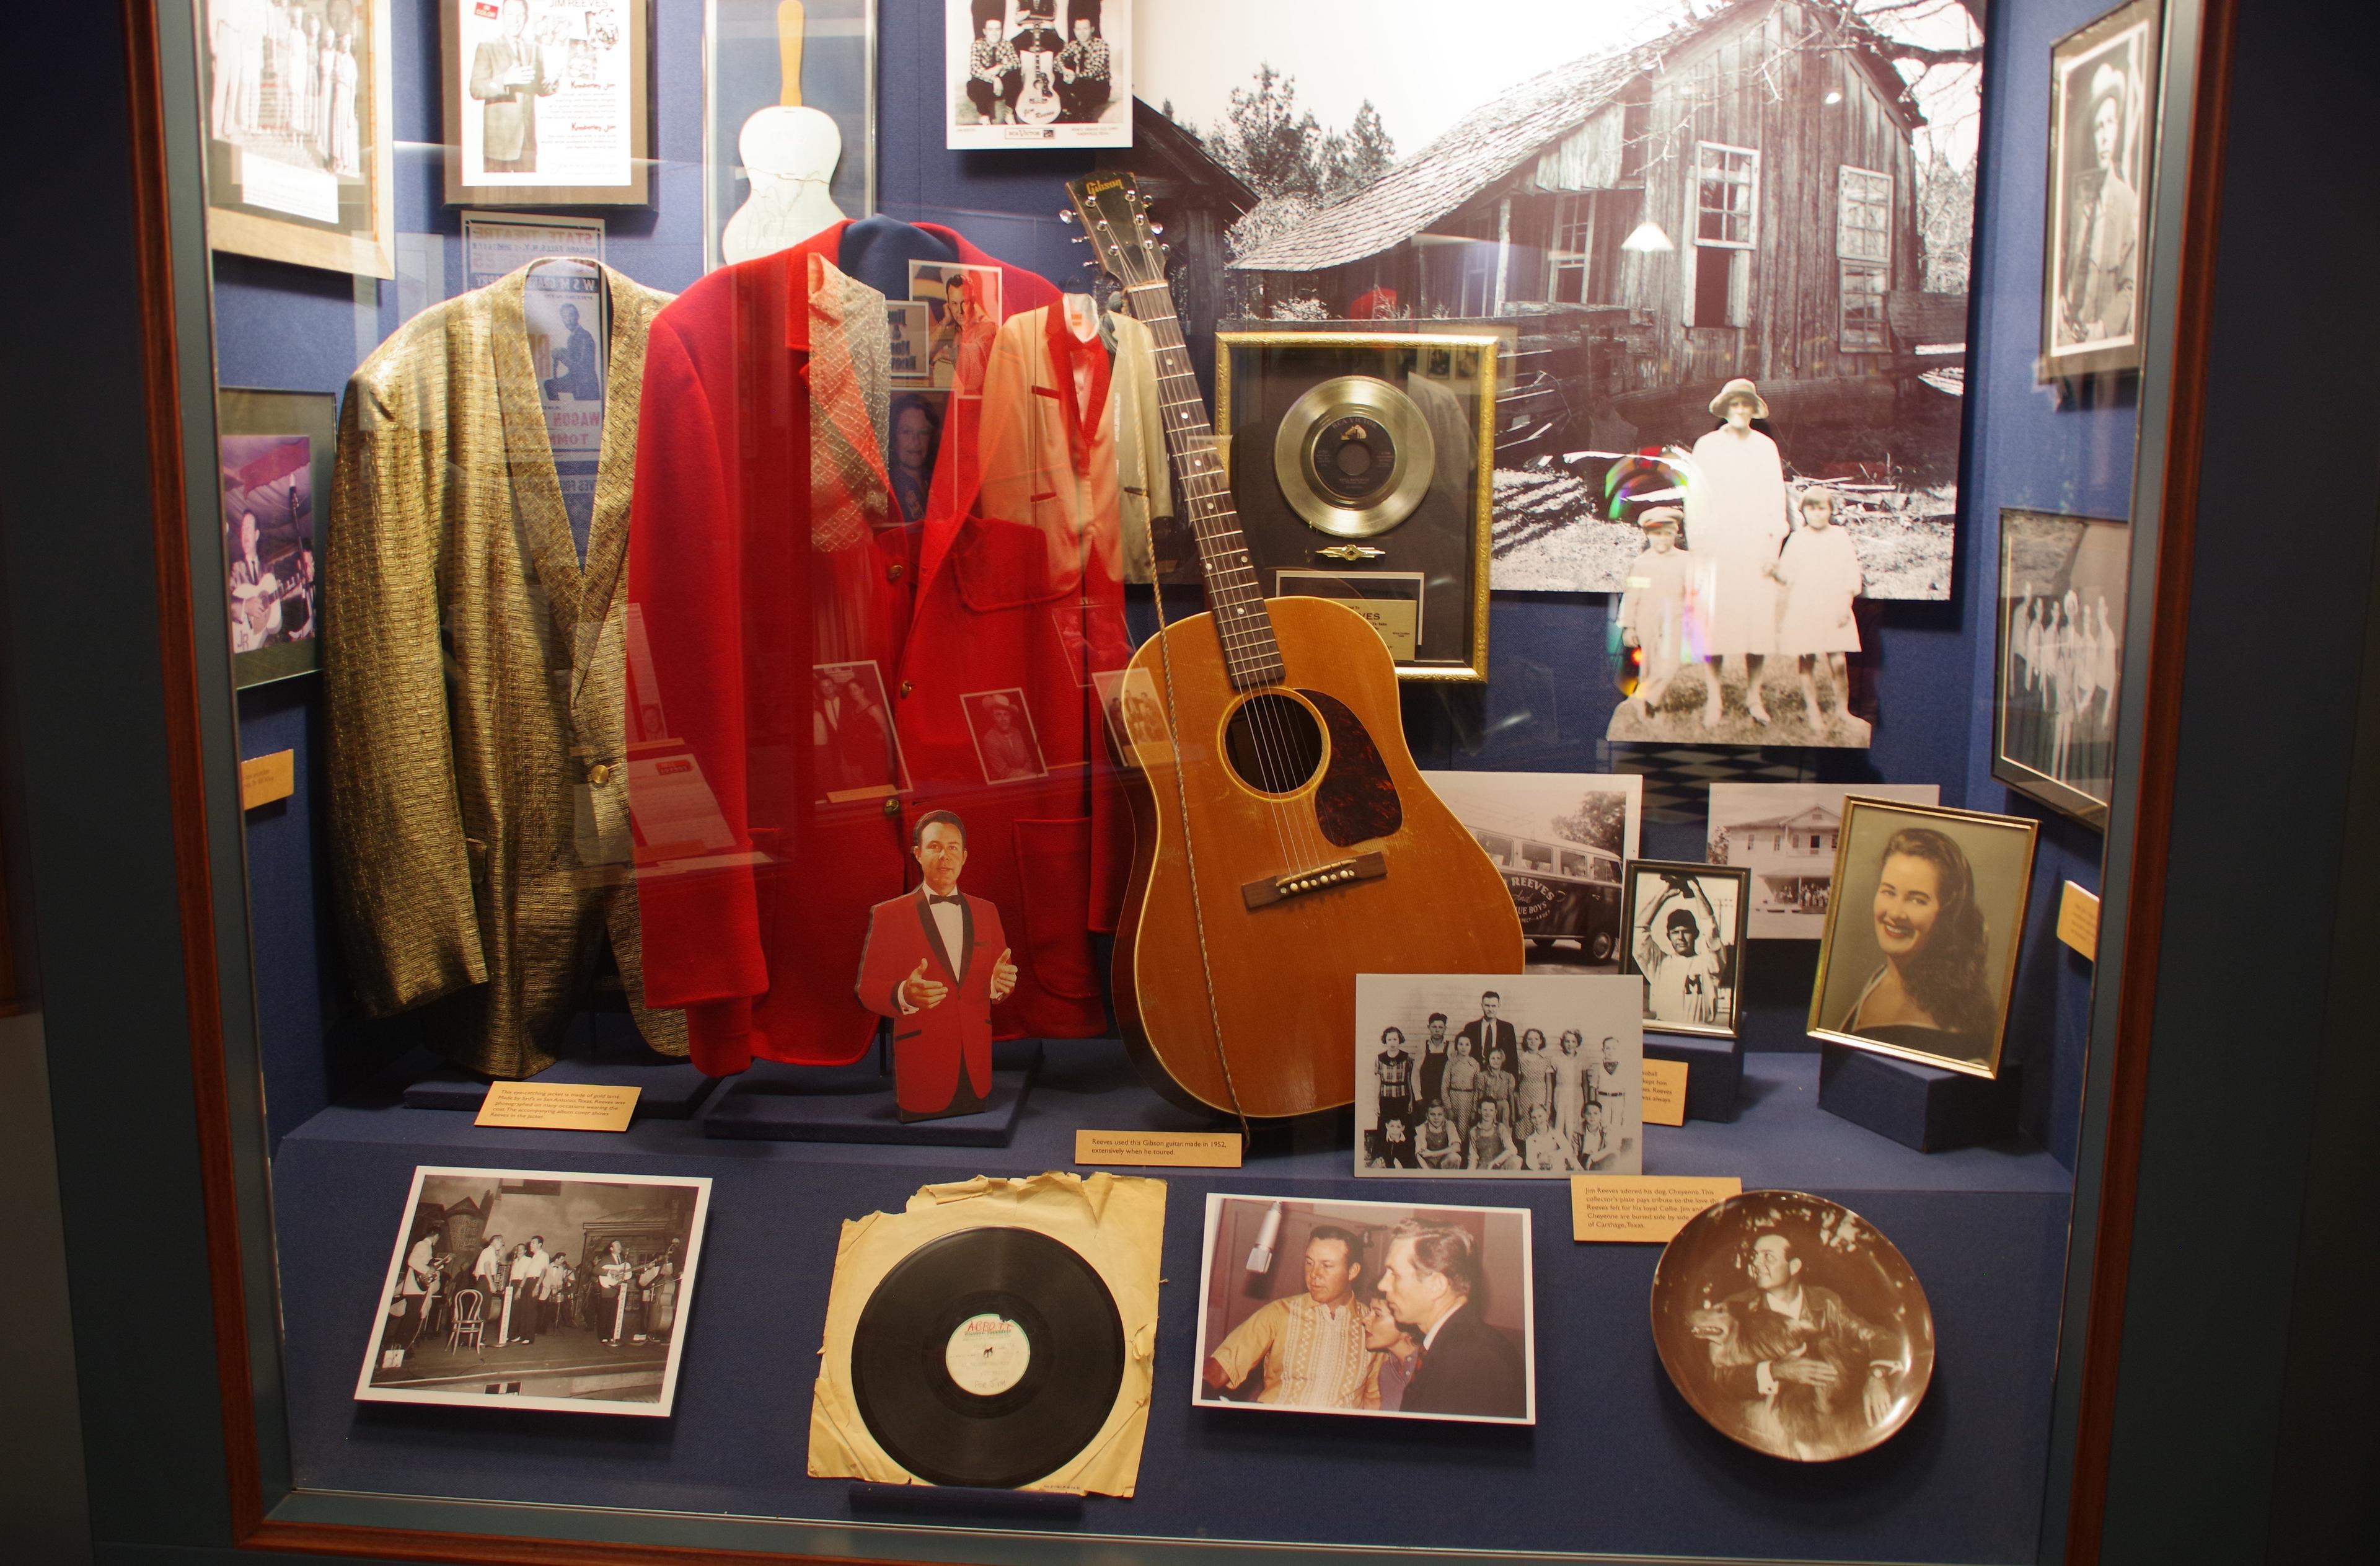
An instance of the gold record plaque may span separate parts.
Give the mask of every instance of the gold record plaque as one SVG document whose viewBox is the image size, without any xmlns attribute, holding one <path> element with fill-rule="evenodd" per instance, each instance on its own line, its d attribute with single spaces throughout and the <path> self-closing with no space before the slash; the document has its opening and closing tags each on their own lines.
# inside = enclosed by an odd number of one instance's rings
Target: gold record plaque
<svg viewBox="0 0 2380 1566">
<path fill-rule="evenodd" d="M 1822 1463 L 1852 1456 L 1881 1444 L 1909 1422 L 1930 1383 L 1935 1355 L 1933 1320 L 1924 1291 L 1905 1257 L 1874 1226 L 1837 1203 L 1808 1194 L 1771 1190 L 1731 1196 L 1699 1213 L 1666 1245 L 1657 1269 L 1651 1297 L 1652 1333 L 1664 1368 L 1684 1400 L 1712 1426 L 1745 1446 L 1789 1461 Z"/>
<path fill-rule="evenodd" d="M 1316 529 L 1342 538 L 1366 539 L 1390 530 L 1412 515 L 1427 491 L 1435 470 L 1434 450 L 1425 417 L 1405 392 L 1375 376 L 1342 375 L 1310 388 L 1296 400 L 1278 428 L 1274 451 L 1275 473 L 1291 507 Z"/>
</svg>

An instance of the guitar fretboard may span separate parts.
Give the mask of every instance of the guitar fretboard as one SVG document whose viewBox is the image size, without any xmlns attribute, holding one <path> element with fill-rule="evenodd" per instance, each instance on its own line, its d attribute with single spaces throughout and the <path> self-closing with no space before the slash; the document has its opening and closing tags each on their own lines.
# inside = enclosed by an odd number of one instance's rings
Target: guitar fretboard
<svg viewBox="0 0 2380 1566">
<path fill-rule="evenodd" d="M 1124 291 L 1134 315 L 1148 328 L 1154 340 L 1160 415 L 1180 502 L 1189 519 L 1204 569 L 1208 608 L 1220 635 L 1231 685 L 1237 690 L 1280 683 L 1285 674 L 1261 584 L 1253 567 L 1230 492 L 1228 477 L 1172 306 L 1170 287 L 1160 280 L 1130 285 Z"/>
</svg>

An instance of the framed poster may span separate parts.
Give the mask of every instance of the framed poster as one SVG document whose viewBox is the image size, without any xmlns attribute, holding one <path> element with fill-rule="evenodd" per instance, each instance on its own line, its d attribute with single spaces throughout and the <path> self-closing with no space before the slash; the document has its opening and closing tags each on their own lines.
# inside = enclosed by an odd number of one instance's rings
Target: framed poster
<svg viewBox="0 0 2380 1566">
<path fill-rule="evenodd" d="M 707 0 L 704 89 L 704 264 L 707 271 L 727 263 L 724 242 L 729 225 L 743 212 L 765 228 L 776 204 L 808 207 L 822 181 L 828 219 L 867 217 L 876 211 L 875 6 L 872 0 Z M 794 243 L 815 230 L 806 218 L 783 243 Z"/>
<path fill-rule="evenodd" d="M 2058 41 L 2052 48 L 2050 125 L 2040 382 L 2082 373 L 2140 369 L 2143 352 L 2143 293 L 2148 274 L 2143 253 L 2154 152 L 2160 5 L 2157 0 L 2134 0 Z"/>
<path fill-rule="evenodd" d="M 1350 601 L 1389 641 L 1401 679 L 1486 680 L 1498 341 L 1493 335 L 1395 332 L 1249 331 L 1217 334 L 1216 416 L 1252 568 L 1279 593 L 1305 593 Z"/>
<path fill-rule="evenodd" d="M 336 443 L 337 399 L 325 394 L 224 388 L 219 395 L 218 443 L 225 573 L 235 686 L 245 687 L 311 672 L 318 667 L 320 583 L 317 546 L 321 517 L 330 492 Z"/>
<path fill-rule="evenodd" d="M 949 149 L 1129 147 L 1133 145 L 1132 29 L 1135 6 L 1127 0 L 943 0 L 946 20 L 946 145 Z"/>
<path fill-rule="evenodd" d="M 441 0 L 445 202 L 451 205 L 516 206 L 640 205 L 650 200 L 650 115 L 649 0 Z"/>
<path fill-rule="evenodd" d="M 2027 819 L 1852 796 L 1847 799 L 1807 1026 L 1810 1036 L 1975 1076 L 1998 1075 L 2029 888 L 2037 825 Z"/>
<path fill-rule="evenodd" d="M 2001 512 L 1998 607 L 1995 670 L 1993 777 L 2019 792 L 2091 827 L 2104 827 L 2112 791 L 2115 718 L 2119 706 L 2131 539 L 2126 522 L 2010 508 Z"/>
<path fill-rule="evenodd" d="M 390 0 L 200 0 L 200 108 L 206 130 L 209 242 L 213 249 L 381 278 L 395 277 Z"/>
<path fill-rule="evenodd" d="M 576 257 L 601 262 L 606 226 L 602 218 L 569 217 L 542 214 L 517 214 L 466 211 L 460 214 L 466 285 L 470 290 L 487 285 L 536 260 Z"/>
</svg>

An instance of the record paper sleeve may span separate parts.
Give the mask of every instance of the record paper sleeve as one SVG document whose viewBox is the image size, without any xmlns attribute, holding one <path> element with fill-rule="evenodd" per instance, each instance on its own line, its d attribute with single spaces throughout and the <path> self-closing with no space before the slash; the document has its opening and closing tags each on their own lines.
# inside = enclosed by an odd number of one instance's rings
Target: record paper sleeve
<svg viewBox="0 0 2380 1566">
<path fill-rule="evenodd" d="M 984 1177 L 920 1188 L 900 1214 L 875 1213 L 842 1225 L 809 1430 L 808 1475 L 900 1484 L 925 1483 L 885 1453 L 871 1436 L 854 1398 L 851 1371 L 855 1330 L 872 1293 L 891 1269 L 922 1244 L 956 1231 L 993 1225 L 1034 1230 L 1067 1244 L 1089 1263 L 1113 1298 L 1125 1337 L 1125 1365 L 1114 1404 L 1096 1437 L 1071 1461 L 1023 1488 L 1132 1496 L 1136 1482 L 1151 1392 L 1165 1195 L 1163 1181 L 1141 1177 L 1054 1171 L 1022 1179 Z"/>
</svg>

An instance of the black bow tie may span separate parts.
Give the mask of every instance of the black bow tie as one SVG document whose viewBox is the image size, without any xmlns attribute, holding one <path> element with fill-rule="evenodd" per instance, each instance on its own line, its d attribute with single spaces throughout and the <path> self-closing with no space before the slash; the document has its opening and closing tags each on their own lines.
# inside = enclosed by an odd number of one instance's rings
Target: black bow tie
<svg viewBox="0 0 2380 1566">
<path fill-rule="evenodd" d="M 929 905 L 950 904 L 960 904 L 963 901 L 963 895 L 955 892 L 945 895 L 935 894 L 929 892 L 926 899 Z"/>
</svg>

